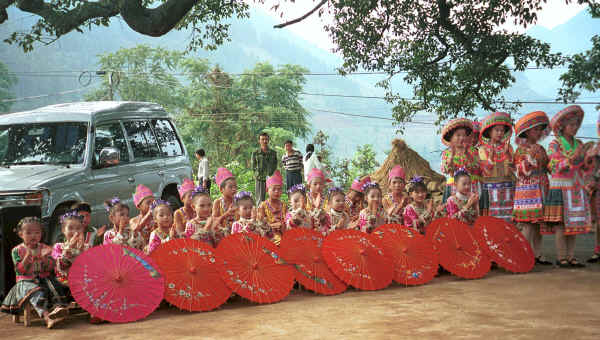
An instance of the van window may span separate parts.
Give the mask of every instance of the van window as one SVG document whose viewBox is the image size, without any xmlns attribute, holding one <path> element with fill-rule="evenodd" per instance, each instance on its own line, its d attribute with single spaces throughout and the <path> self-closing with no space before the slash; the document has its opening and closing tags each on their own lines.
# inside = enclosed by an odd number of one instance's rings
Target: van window
<svg viewBox="0 0 600 340">
<path fill-rule="evenodd" d="M 148 121 L 142 120 L 137 120 L 133 121 L 128 121 L 124 122 L 128 140 L 132 149 L 136 161 L 152 159 L 153 158 L 159 157 L 159 150 L 156 139 L 151 129 Z"/>
<path fill-rule="evenodd" d="M 112 147 L 117 148 L 120 152 L 120 158 L 119 163 L 125 163 L 129 162 L 129 154 L 126 142 L 121 125 L 117 122 L 98 125 L 95 130 L 94 164 L 97 164 L 100 152 L 104 148 Z"/>
<path fill-rule="evenodd" d="M 177 137 L 177 135 L 170 121 L 166 119 L 159 119 L 157 120 L 153 120 L 151 121 L 163 155 L 166 156 L 179 156 L 183 155 L 183 151 L 180 143 Z"/>
</svg>

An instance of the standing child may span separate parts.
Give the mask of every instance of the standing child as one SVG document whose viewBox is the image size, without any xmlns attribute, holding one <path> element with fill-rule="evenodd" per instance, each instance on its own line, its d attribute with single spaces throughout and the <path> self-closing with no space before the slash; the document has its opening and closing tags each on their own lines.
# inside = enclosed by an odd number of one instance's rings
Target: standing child
<svg viewBox="0 0 600 340">
<path fill-rule="evenodd" d="M 286 223 L 286 230 L 297 228 L 313 229 L 313 218 L 306 210 L 306 190 L 303 184 L 296 184 L 288 191 L 288 195 L 290 202 L 290 209 L 286 215 L 285 221 Z"/>
<path fill-rule="evenodd" d="M 195 213 L 191 203 L 191 194 L 195 187 L 193 181 L 187 178 L 185 178 L 182 183 L 178 188 L 180 199 L 183 203 L 183 207 L 176 210 L 174 214 L 174 219 L 175 231 L 174 238 L 180 238 L 185 237 L 185 227 L 188 221 L 193 219 L 195 217 Z"/>
<path fill-rule="evenodd" d="M 220 240 L 230 234 L 233 222 L 237 220 L 238 216 L 236 216 L 236 208 L 234 204 L 234 196 L 237 191 L 237 183 L 235 178 L 229 170 L 225 168 L 218 168 L 215 181 L 219 187 L 222 196 L 214 201 L 212 211 L 212 219 L 213 217 L 215 232 L 214 230 L 215 246 L 219 243 Z"/>
<path fill-rule="evenodd" d="M 513 219 L 531 245 L 535 255 L 537 264 L 549 265 L 553 264 L 542 257 L 541 251 L 542 237 L 540 230 L 540 226 L 544 221 L 543 199 L 548 192 L 549 184 L 547 173 L 549 159 L 544 148 L 537 142 L 549 135 L 549 120 L 545 112 L 537 111 L 524 116 L 515 124 L 515 139 L 518 146 L 514 158 L 517 171 L 517 178 L 514 199 Z"/>
<path fill-rule="evenodd" d="M 597 142 L 588 152 L 586 156 L 586 162 L 592 170 L 592 175 L 587 185 L 588 187 L 589 197 L 592 197 L 591 203 L 592 219 L 595 230 L 595 235 L 594 254 L 586 261 L 589 263 L 596 263 L 600 262 L 600 142 Z M 599 116 L 597 126 L 598 134 L 600 137 L 600 114 Z"/>
<path fill-rule="evenodd" d="M 348 227 L 350 229 L 358 229 L 359 219 L 360 212 L 364 209 L 364 195 L 363 186 L 372 180 L 367 176 L 361 180 L 359 177 L 355 178 L 345 198 L 346 210 L 350 218 L 350 223 Z"/>
<path fill-rule="evenodd" d="M 466 170 L 471 175 L 471 191 L 478 193 L 480 192 L 481 169 L 480 168 L 478 151 L 475 147 L 465 145 L 467 138 L 472 135 L 473 131 L 472 121 L 464 118 L 459 118 L 450 121 L 442 130 L 442 143 L 449 147 L 442 154 L 441 172 L 447 175 L 447 182 L 442 201 L 444 203 L 456 190 L 455 179 L 452 175 L 461 168 Z"/>
<path fill-rule="evenodd" d="M 389 218 L 390 223 L 395 223 L 402 224 L 402 214 L 404 209 L 408 203 L 409 198 L 405 193 L 405 174 L 404 170 L 400 165 L 396 165 L 390 170 L 388 175 L 389 185 L 389 192 L 383 199 L 383 206 Z"/>
<path fill-rule="evenodd" d="M 407 187 L 412 202 L 405 207 L 403 214 L 404 225 L 412 228 L 422 234 L 425 234 L 427 225 L 432 221 L 435 216 L 435 212 L 433 202 L 433 200 L 426 201 L 428 193 L 427 188 L 422 177 L 417 176 L 412 178 Z"/>
<path fill-rule="evenodd" d="M 84 202 L 77 202 L 72 205 L 70 209 L 76 212 L 83 217 L 83 225 L 85 232 L 85 243 L 91 247 L 102 244 L 104 232 L 106 231 L 106 225 L 96 228 L 90 226 L 91 218 L 91 207 L 88 203 Z"/>
<path fill-rule="evenodd" d="M 482 181 L 481 208 L 481 215 L 491 216 L 503 219 L 508 222 L 512 222 L 512 217 L 514 190 L 514 184 L 515 180 L 514 175 L 515 168 L 513 160 L 513 150 L 510 144 L 510 138 L 512 134 L 512 122 L 509 114 L 502 112 L 497 112 L 487 116 L 482 123 L 481 138 L 481 145 L 479 149 L 479 155 L 483 176 Z"/>
<path fill-rule="evenodd" d="M 330 227 L 328 233 L 330 233 L 336 230 L 348 229 L 350 222 L 350 217 L 345 208 L 345 197 L 344 193 L 342 189 L 338 187 L 333 187 L 329 189 L 329 196 L 328 200 L 329 204 L 329 211 Z"/>
<path fill-rule="evenodd" d="M 150 207 L 155 199 L 154 195 L 151 189 L 141 184 L 136 187 L 136 191 L 133 198 L 134 204 L 139 211 L 139 215 L 132 218 L 130 222 L 133 227 L 132 229 L 139 232 L 143 236 L 144 245 L 148 244 L 150 233 L 155 228 L 155 224 L 152 218 L 152 213 Z"/>
<path fill-rule="evenodd" d="M 448 217 L 457 219 L 470 225 L 474 225 L 473 224 L 479 215 L 479 211 L 478 206 L 479 198 L 477 193 L 472 191 L 471 177 L 466 170 L 460 169 L 454 174 L 454 178 L 456 185 L 456 192 L 450 197 L 448 199 L 446 203 L 446 209 Z"/>
<path fill-rule="evenodd" d="M 371 233 L 373 230 L 381 225 L 388 223 L 388 217 L 382 205 L 382 193 L 379 185 L 375 182 L 368 182 L 362 187 L 367 201 L 367 207 L 362 210 L 359 215 L 359 226 L 360 230 L 366 233 Z"/>
<path fill-rule="evenodd" d="M 157 227 L 151 232 L 147 249 L 148 254 L 152 253 L 158 246 L 175 238 L 177 234 L 173 222 L 173 212 L 168 202 L 163 200 L 155 200 L 151 207 L 152 215 Z"/>
<path fill-rule="evenodd" d="M 52 251 L 51 247 L 40 242 L 42 237 L 42 227 L 40 219 L 36 217 L 25 217 L 18 223 L 16 231 L 23 242 L 12 249 L 11 253 L 16 275 L 16 284 L 11 289 L 3 301 L 0 310 L 5 313 L 16 314 L 22 313 L 25 304 L 29 303 L 46 323 L 47 328 L 52 328 L 59 322 L 63 320 L 66 310 L 60 306 L 64 299 L 60 283 L 53 277 L 53 271 L 55 267 L 55 263 L 51 255 Z M 49 309 L 53 303 L 59 305 L 49 313 Z"/>
<path fill-rule="evenodd" d="M 558 251 L 558 266 L 563 267 L 585 267 L 574 256 L 576 240 L 576 235 L 591 232 L 591 220 L 589 200 L 584 188 L 584 146 L 575 136 L 582 123 L 584 114 L 583 110 L 578 105 L 572 105 L 559 112 L 552 118 L 551 125 L 555 138 L 549 145 L 549 153 L 550 161 L 548 167 L 551 175 L 548 194 L 545 201 L 544 208 L 545 221 L 554 224 L 541 232 L 546 233 L 554 231 L 556 235 L 556 247 Z"/>
<path fill-rule="evenodd" d="M 258 235 L 272 239 L 273 235 L 267 225 L 261 221 L 257 220 L 255 203 L 251 193 L 247 191 L 240 191 L 234 197 L 234 203 L 238 209 L 237 215 L 239 216 L 238 220 L 233 223 L 231 234 L 246 232 L 259 234 Z"/>
<path fill-rule="evenodd" d="M 105 201 L 105 205 L 112 228 L 104 233 L 104 244 L 117 244 L 126 245 L 139 250 L 143 249 L 145 245 L 144 240 L 141 233 L 131 228 L 129 214 L 129 207 L 120 201 L 116 196 L 115 198 Z"/>
<path fill-rule="evenodd" d="M 279 170 L 275 170 L 272 176 L 267 178 L 266 185 L 268 195 L 268 199 L 261 203 L 258 210 L 258 219 L 265 222 L 269 227 L 273 234 L 272 240 L 275 244 L 279 245 L 285 224 L 286 207 L 281 200 L 283 180 Z"/>
<path fill-rule="evenodd" d="M 57 243 L 53 246 L 52 256 L 55 261 L 56 265 L 55 271 L 57 280 L 64 285 L 68 287 L 68 272 L 75 258 L 84 251 L 90 248 L 90 244 L 85 241 L 85 229 L 83 223 L 83 217 L 77 212 L 72 210 L 61 216 L 61 226 L 62 232 L 65 238 L 65 242 Z"/>
<path fill-rule="evenodd" d="M 195 218 L 187 222 L 185 232 L 185 237 L 202 241 L 214 246 L 213 237 L 213 231 L 212 226 L 213 224 L 211 216 L 212 204 L 208 190 L 201 186 L 197 186 L 193 191 L 191 195 L 192 205 L 196 214 Z"/>
</svg>

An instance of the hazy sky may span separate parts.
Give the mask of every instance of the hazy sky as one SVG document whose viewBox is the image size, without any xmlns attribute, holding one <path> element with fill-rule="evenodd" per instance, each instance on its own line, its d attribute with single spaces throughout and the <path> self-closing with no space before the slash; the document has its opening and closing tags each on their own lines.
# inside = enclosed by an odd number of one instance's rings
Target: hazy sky
<svg viewBox="0 0 600 340">
<path fill-rule="evenodd" d="M 565 0 L 548 0 L 544 8 L 538 15 L 538 25 L 551 29 L 567 21 L 587 7 L 572 3 L 566 6 Z M 283 28 L 289 30 L 320 47 L 327 50 L 331 50 L 332 44 L 329 37 L 322 29 L 322 20 L 328 20 L 325 18 L 320 18 L 315 14 L 299 23 Z M 277 20 L 282 22 L 286 20 L 294 19 L 303 14 L 315 6 L 315 2 L 307 0 L 297 1 L 292 5 L 286 3 L 282 5 L 286 10 L 283 18 L 269 10 L 270 6 L 264 5 L 259 7 Z"/>
</svg>

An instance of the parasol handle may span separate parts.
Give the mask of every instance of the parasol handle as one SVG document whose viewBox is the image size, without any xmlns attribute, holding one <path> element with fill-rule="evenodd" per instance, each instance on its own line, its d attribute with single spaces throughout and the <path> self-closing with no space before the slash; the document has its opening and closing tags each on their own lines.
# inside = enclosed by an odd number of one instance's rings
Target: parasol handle
<svg viewBox="0 0 600 340">
<path fill-rule="evenodd" d="M 114 281 L 115 279 L 115 282 L 120 283 L 123 281 L 123 277 L 119 274 L 118 273 L 116 277 L 115 275 Z"/>
</svg>

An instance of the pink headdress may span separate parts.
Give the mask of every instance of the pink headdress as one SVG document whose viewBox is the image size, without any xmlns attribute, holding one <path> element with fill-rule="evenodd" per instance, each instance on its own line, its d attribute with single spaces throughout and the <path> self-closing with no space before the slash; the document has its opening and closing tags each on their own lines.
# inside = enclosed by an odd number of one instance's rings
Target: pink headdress
<svg viewBox="0 0 600 340">
<path fill-rule="evenodd" d="M 134 204 L 137 208 L 141 202 L 146 198 L 149 197 L 153 197 L 154 194 L 151 189 L 142 184 L 140 184 L 136 187 L 136 191 L 133 196 Z"/>
<path fill-rule="evenodd" d="M 405 180 L 405 174 L 404 170 L 401 165 L 396 165 L 389 171 L 389 175 L 388 176 L 389 180 L 391 180 L 394 178 L 398 177 L 402 179 L 403 180 Z"/>
<path fill-rule="evenodd" d="M 283 184 L 283 179 L 281 174 L 278 169 L 273 174 L 273 175 L 267 178 L 266 183 L 266 187 L 268 188 L 274 185 L 278 185 L 282 186 Z"/>
<path fill-rule="evenodd" d="M 372 181 L 371 180 L 369 176 L 368 176 L 363 179 L 361 181 L 359 177 L 355 178 L 351 186 L 351 189 L 357 192 L 362 193 L 363 193 L 363 185 L 364 185 L 368 182 Z"/>
<path fill-rule="evenodd" d="M 179 186 L 178 187 L 178 191 L 180 199 L 183 199 L 183 196 L 187 193 L 193 191 L 195 187 L 194 182 L 188 178 L 184 178 L 184 179 L 181 185 Z"/>
<path fill-rule="evenodd" d="M 235 176 L 227 169 L 225 168 L 218 168 L 217 171 L 215 179 L 216 184 L 219 186 L 226 180 Z"/>
<path fill-rule="evenodd" d="M 307 182 L 310 183 L 312 179 L 319 178 L 325 180 L 325 176 L 322 170 L 321 170 L 317 168 L 312 168 L 314 169 L 311 169 L 307 176 Z"/>
</svg>

